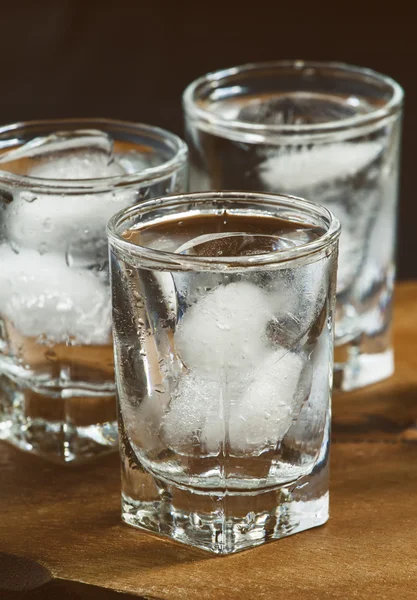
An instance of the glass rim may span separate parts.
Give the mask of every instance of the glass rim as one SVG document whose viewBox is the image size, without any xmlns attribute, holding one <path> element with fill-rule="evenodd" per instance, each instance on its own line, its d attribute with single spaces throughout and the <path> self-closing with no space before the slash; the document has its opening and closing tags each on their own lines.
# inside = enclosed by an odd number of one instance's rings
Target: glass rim
<svg viewBox="0 0 417 600">
<path fill-rule="evenodd" d="M 187 86 L 183 93 L 183 107 L 186 114 L 195 119 L 202 120 L 220 128 L 255 134 L 273 133 L 278 134 L 307 134 L 335 132 L 367 125 L 390 115 L 401 108 L 404 96 L 404 90 L 395 80 L 372 69 L 356 66 L 341 62 L 325 61 L 277 60 L 275 61 L 253 62 L 233 67 L 212 71 L 196 79 Z M 196 95 L 198 88 L 204 84 L 208 84 L 213 88 L 222 81 L 226 81 L 230 77 L 273 68 L 291 68 L 295 70 L 324 68 L 372 79 L 376 82 L 386 84 L 392 91 L 391 98 L 381 107 L 372 110 L 368 113 L 322 123 L 306 124 L 261 124 L 235 120 L 229 120 L 207 109 L 197 106 L 198 99 Z"/>
<path fill-rule="evenodd" d="M 1 170 L 0 164 L 0 183 L 28 188 L 39 191 L 64 193 L 68 194 L 100 192 L 116 188 L 129 186 L 147 181 L 158 180 L 172 173 L 187 162 L 188 154 L 187 144 L 177 135 L 162 128 L 144 123 L 97 117 L 87 118 L 67 118 L 31 120 L 12 123 L 0 127 L 0 142 L 3 135 L 19 130 L 40 127 L 61 127 L 79 125 L 91 128 L 100 126 L 117 128 L 121 129 L 128 128 L 135 130 L 138 134 L 153 135 L 171 144 L 174 154 L 170 159 L 157 166 L 144 168 L 136 173 L 125 174 L 99 178 L 83 179 L 58 179 L 35 177 L 28 175 L 23 175 Z"/>
<path fill-rule="evenodd" d="M 112 216 L 107 225 L 107 233 L 110 245 L 126 253 L 143 259 L 167 270 L 182 270 L 191 271 L 199 269 L 212 271 L 227 270 L 236 270 L 273 265 L 290 262 L 316 254 L 326 249 L 337 241 L 340 235 L 341 227 L 339 220 L 333 213 L 323 206 L 295 196 L 262 192 L 235 191 L 192 192 L 183 194 L 173 194 L 152 199 L 123 209 Z M 328 226 L 325 232 L 316 239 L 289 249 L 256 255 L 229 257 L 224 256 L 206 257 L 173 253 L 138 245 L 123 238 L 119 231 L 120 225 L 135 216 L 160 208 L 179 207 L 183 206 L 184 210 L 178 214 L 183 215 L 191 210 L 186 206 L 187 201 L 203 203 L 212 200 L 227 200 L 246 201 L 254 200 L 261 205 L 262 200 L 271 201 L 277 206 L 304 210 L 307 218 L 308 210 L 328 220 Z"/>
</svg>

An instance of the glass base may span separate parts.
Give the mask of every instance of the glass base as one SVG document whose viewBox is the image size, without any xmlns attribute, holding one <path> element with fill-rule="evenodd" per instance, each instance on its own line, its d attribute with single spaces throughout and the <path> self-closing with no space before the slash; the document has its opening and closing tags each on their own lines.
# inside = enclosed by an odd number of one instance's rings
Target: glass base
<svg viewBox="0 0 417 600">
<path fill-rule="evenodd" d="M 344 302 L 340 299 L 336 306 L 336 315 L 334 349 L 334 388 L 343 391 L 350 391 L 383 381 L 394 374 L 394 355 L 392 341 L 392 301 L 394 277 L 394 269 L 392 265 L 381 280 L 379 284 L 369 290 L 367 294 L 356 300 L 361 309 L 360 315 L 349 302 Z"/>
<path fill-rule="evenodd" d="M 52 461 L 61 463 L 80 462 L 117 449 L 117 441 L 118 437 L 116 417 L 116 402 L 113 395 L 86 395 L 63 398 L 40 393 L 27 389 L 22 389 L 3 376 L 0 382 L 0 438 L 5 440 L 23 450 L 34 453 Z"/>
<path fill-rule="evenodd" d="M 350 391 L 385 380 L 394 374 L 394 353 L 392 348 L 390 347 L 380 352 L 366 352 L 362 351 L 361 345 L 352 343 L 348 345 L 335 348 L 334 379 L 334 388 L 344 391 Z"/>
<path fill-rule="evenodd" d="M 136 471 L 135 488 L 143 499 L 136 499 L 122 493 L 122 518 L 127 524 L 155 533 L 163 535 L 182 543 L 218 554 L 228 554 L 251 548 L 266 542 L 282 538 L 304 530 L 322 525 L 329 519 L 329 498 L 327 483 L 327 467 L 285 486 L 248 493 L 226 492 L 204 492 L 195 489 L 183 488 L 155 479 L 147 473 Z"/>
</svg>

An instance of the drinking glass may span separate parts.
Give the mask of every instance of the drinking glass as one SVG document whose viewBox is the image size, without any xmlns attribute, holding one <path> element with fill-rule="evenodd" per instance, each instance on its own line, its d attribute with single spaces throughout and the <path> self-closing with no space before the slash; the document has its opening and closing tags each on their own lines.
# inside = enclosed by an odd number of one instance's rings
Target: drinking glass
<svg viewBox="0 0 417 600">
<path fill-rule="evenodd" d="M 173 134 L 151 126 L 102 119 L 79 119 L 20 123 L 0 128 L 0 435 L 16 446 L 58 461 L 81 460 L 117 447 L 117 431 L 111 322 L 111 306 L 106 229 L 107 220 L 123 207 L 170 192 L 186 190 L 187 149 L 185 144 Z"/>
<path fill-rule="evenodd" d="M 122 468 L 122 517 L 125 522 L 216 553 L 230 553 L 322 524 L 328 519 L 328 460 L 333 351 L 333 319 L 339 222 L 327 209 L 297 198 L 261 193 L 235 192 L 212 192 L 169 196 L 126 209 L 110 219 L 109 227 L 116 380 L 119 408 L 119 433 Z"/>
<path fill-rule="evenodd" d="M 384 379 L 393 373 L 394 363 L 391 333 L 395 254 L 396 218 L 401 116 L 403 92 L 400 86 L 390 78 L 367 69 L 342 64 L 298 61 L 280 61 L 245 65 L 208 74 L 190 84 L 183 96 L 188 141 L 190 150 L 190 190 L 239 189 L 294 194 L 324 205 L 336 214 L 342 226 L 337 284 L 337 300 L 335 342 L 335 384 L 346 391 Z"/>
</svg>

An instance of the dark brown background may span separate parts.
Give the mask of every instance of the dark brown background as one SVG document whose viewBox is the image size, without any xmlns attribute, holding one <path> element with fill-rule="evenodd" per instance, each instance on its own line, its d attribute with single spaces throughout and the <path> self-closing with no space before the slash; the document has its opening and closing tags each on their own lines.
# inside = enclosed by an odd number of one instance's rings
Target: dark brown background
<svg viewBox="0 0 417 600">
<path fill-rule="evenodd" d="M 104 116 L 157 124 L 182 135 L 181 93 L 187 83 L 207 71 L 251 61 L 285 58 L 301 58 L 344 61 L 369 67 L 393 76 L 406 90 L 406 108 L 404 124 L 399 239 L 399 278 L 417 277 L 417 216 L 413 180 L 417 143 L 417 30 L 411 8 L 404 12 L 397 2 L 386 12 L 365 2 L 358 6 L 341 2 L 307 3 L 270 2 L 249 0 L 247 4 L 225 1 L 221 3 L 180 0 L 123 0 L 117 1 L 71 0 L 0 0 L 0 74 L 1 78 L 0 123 L 46 117 Z"/>
</svg>

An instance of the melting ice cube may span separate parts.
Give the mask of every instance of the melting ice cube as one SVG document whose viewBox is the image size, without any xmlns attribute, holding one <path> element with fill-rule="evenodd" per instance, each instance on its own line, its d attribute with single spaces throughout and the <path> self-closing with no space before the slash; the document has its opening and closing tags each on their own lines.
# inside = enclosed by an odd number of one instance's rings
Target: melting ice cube
<svg viewBox="0 0 417 600">
<path fill-rule="evenodd" d="M 326 424 L 326 412 L 329 411 L 330 389 L 330 382 L 332 375 L 332 347 L 330 331 L 326 330 L 320 337 L 310 358 L 312 369 L 311 386 L 308 392 L 307 401 L 303 404 L 296 421 L 292 425 L 288 432 L 286 440 L 290 446 L 302 443 L 307 447 L 319 449 L 321 445 L 323 431 Z"/>
<path fill-rule="evenodd" d="M 221 379 L 239 371 L 250 371 L 261 359 L 266 347 L 266 327 L 273 315 L 271 305 L 266 294 L 257 286 L 242 281 L 219 286 L 201 298 L 187 310 L 178 324 L 175 334 L 175 342 L 180 356 L 186 366 L 202 373 L 216 373 Z"/>
<path fill-rule="evenodd" d="M 256 456 L 268 449 L 274 449 L 290 427 L 293 419 L 298 413 L 308 393 L 310 370 L 307 377 L 302 377 L 307 363 L 303 358 L 282 348 L 269 354 L 250 376 L 246 377 L 242 374 L 242 381 L 227 382 L 202 376 L 192 371 L 183 375 L 172 398 L 162 424 L 162 437 L 171 448 L 179 452 L 193 454 L 193 448 L 198 447 L 202 454 L 214 455 L 227 446 L 231 454 L 236 456 L 245 455 Z"/>
<path fill-rule="evenodd" d="M 212 233 L 198 236 L 186 242 L 176 250 L 176 253 L 199 256 L 214 257 L 228 257 L 251 256 L 271 253 L 290 249 L 296 245 L 296 241 L 285 236 L 276 236 L 261 234 L 252 234 L 241 232 L 222 232 L 220 233 Z"/>
<path fill-rule="evenodd" d="M 297 234 L 292 239 L 290 231 L 286 236 L 242 233 L 238 232 L 223 232 L 219 233 L 212 233 L 198 236 L 186 241 L 177 249 L 176 253 L 193 256 L 208 257 L 227 257 L 252 256 L 280 251 L 289 250 L 299 243 L 305 243 L 303 236 L 299 242 Z M 173 275 L 180 299 L 185 305 L 193 303 L 221 284 L 225 275 L 221 272 L 208 272 L 197 272 L 177 273 Z"/>
<path fill-rule="evenodd" d="M 351 286 L 360 267 L 364 255 L 366 242 L 364 236 L 361 231 L 364 222 L 355 224 L 355 218 L 350 215 L 344 206 L 339 205 L 333 208 L 336 212 L 342 227 L 341 241 L 339 247 L 339 253 L 337 277 L 337 294 L 343 293 L 347 288 Z"/>
<path fill-rule="evenodd" d="M 64 189 L 61 194 L 53 193 L 28 194 L 24 191 L 16 195 L 13 202 L 8 205 L 5 215 L 5 224 L 10 238 L 20 246 L 39 249 L 41 245 L 57 251 L 66 249 L 69 243 L 90 236 L 104 236 L 107 221 L 116 212 L 134 201 L 135 193 L 127 190 L 82 194 L 66 194 Z M 112 140 L 103 132 L 79 131 L 77 132 L 59 132 L 43 138 L 38 138 L 19 148 L 3 155 L 1 167 L 16 164 L 20 160 L 29 159 L 35 163 L 28 168 L 28 175 L 42 179 L 56 179 L 68 181 L 70 185 L 77 181 L 125 175 L 124 169 L 115 161 L 112 151 Z"/>
<path fill-rule="evenodd" d="M 94 178 L 89 173 L 96 172 L 94 164 L 97 160 L 97 156 L 101 156 L 99 171 L 112 162 L 113 140 L 109 135 L 99 130 L 76 130 L 72 131 L 59 131 L 48 135 L 35 138 L 24 144 L 1 155 L 0 160 L 1 169 L 15 171 L 18 166 L 15 161 L 31 159 L 33 163 L 29 168 L 29 173 L 36 177 L 43 177 L 59 179 L 79 179 Z M 77 172 L 74 177 L 68 176 L 68 170 L 58 168 L 56 174 L 45 175 L 43 170 L 51 158 L 51 154 L 63 154 L 65 158 L 71 160 L 71 151 L 94 152 L 84 155 L 85 161 L 77 164 Z M 52 159 L 52 169 L 56 160 Z M 96 177 L 105 176 L 97 173 Z M 39 166 L 41 171 L 36 171 Z"/>
<path fill-rule="evenodd" d="M 364 242 L 365 248 L 365 258 L 355 282 L 355 294 L 362 299 L 368 295 L 373 286 L 385 281 L 388 273 L 392 272 L 392 268 L 394 260 L 395 237 L 396 233 L 395 226 L 396 215 L 397 183 L 389 171 L 383 173 L 381 198 L 374 221 L 372 222 L 369 234 Z M 380 322 L 372 324 L 365 324 L 365 331 L 371 333 L 380 330 Z"/>
<path fill-rule="evenodd" d="M 94 273 L 84 270 L 72 269 L 67 266 L 63 257 L 55 255 L 41 255 L 35 250 L 21 250 L 17 255 L 9 246 L 3 245 L 0 249 L 0 312 L 11 321 L 21 334 L 29 336 L 46 335 L 52 342 L 61 342 L 73 337 L 77 344 L 109 344 L 111 329 L 111 318 L 110 295 L 108 287 L 102 284 Z"/>
<path fill-rule="evenodd" d="M 355 98 L 355 104 L 350 104 L 345 97 L 325 95 L 319 93 L 298 91 L 284 93 L 278 97 L 265 99 L 261 98 L 253 100 L 243 107 L 235 118 L 239 120 L 254 123 L 274 125 L 298 125 L 326 123 L 355 116 L 359 112 L 366 112 L 370 108 L 364 103 L 360 104 L 359 99 Z"/>
<path fill-rule="evenodd" d="M 159 430 L 169 403 L 169 399 L 168 386 L 162 382 L 156 383 L 144 396 L 144 389 L 137 382 L 136 378 L 132 390 L 127 381 L 123 379 L 119 381 L 119 400 L 122 410 L 124 425 L 133 446 L 139 453 L 145 448 L 147 452 L 160 452 L 166 450 L 166 444 L 162 442 L 159 434 Z M 124 376 L 119 373 L 119 378 Z"/>
<path fill-rule="evenodd" d="M 314 417 L 321 423 L 323 422 L 322 415 L 328 408 L 331 384 L 333 353 L 331 336 L 329 329 L 320 336 L 318 341 L 311 357 L 313 373 L 312 378 L 311 387 L 308 399 L 308 406 Z"/>
<path fill-rule="evenodd" d="M 340 220 L 342 227 L 340 242 L 337 293 L 342 293 L 352 284 L 362 262 L 365 250 L 367 233 L 378 203 L 378 198 L 375 189 L 364 185 L 362 190 L 352 184 L 353 178 L 368 168 L 368 186 L 373 176 L 371 166 L 381 155 L 384 149 L 379 142 L 353 143 L 345 142 L 300 149 L 294 146 L 282 147 L 266 157 L 259 167 L 259 175 L 262 182 L 268 189 L 293 193 L 297 194 L 324 205 L 334 212 Z"/>
<path fill-rule="evenodd" d="M 284 146 L 268 156 L 259 166 L 259 174 L 262 182 L 271 190 L 285 190 L 290 191 L 303 190 L 303 194 L 308 198 L 319 201 L 316 195 L 312 196 L 312 188 L 323 184 L 334 185 L 337 180 L 354 176 L 371 163 L 382 153 L 383 147 L 378 142 L 368 142 L 359 144 L 347 142 L 316 146 L 310 149 L 293 146 Z"/>
<path fill-rule="evenodd" d="M 232 406 L 229 425 L 230 446 L 232 453 L 257 455 L 268 449 L 273 449 L 284 436 L 290 427 L 295 416 L 300 409 L 304 394 L 302 386 L 300 391 L 299 386 L 305 361 L 300 355 L 281 348 L 268 355 L 256 369 L 252 381 L 237 404 Z"/>
<path fill-rule="evenodd" d="M 285 269 L 271 274 L 271 281 L 269 286 L 270 292 L 269 296 L 274 313 L 274 319 L 269 323 L 268 328 L 269 337 L 272 341 L 289 349 L 294 348 L 305 335 L 309 333 L 322 311 L 327 297 L 329 284 L 329 269 L 327 261 L 321 260 L 303 266 L 299 265 L 296 269 Z"/>
<path fill-rule="evenodd" d="M 162 437 L 171 448 L 181 452 L 191 452 L 194 445 L 201 445 L 203 454 L 217 451 L 219 445 L 224 439 L 224 421 L 221 414 L 221 404 L 222 394 L 220 381 L 201 377 L 193 372 L 182 375 L 173 395 L 167 412 L 162 423 Z M 215 422 L 214 440 L 212 434 L 207 438 L 208 427 L 212 427 Z"/>
</svg>

